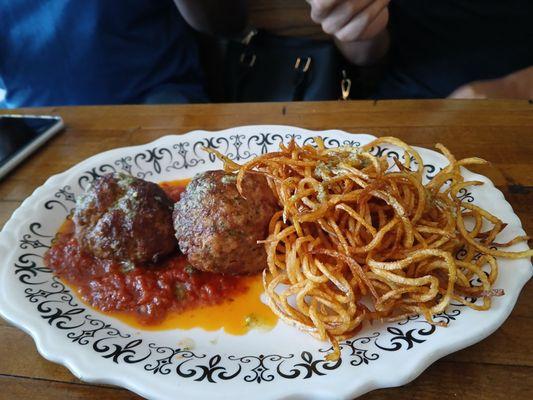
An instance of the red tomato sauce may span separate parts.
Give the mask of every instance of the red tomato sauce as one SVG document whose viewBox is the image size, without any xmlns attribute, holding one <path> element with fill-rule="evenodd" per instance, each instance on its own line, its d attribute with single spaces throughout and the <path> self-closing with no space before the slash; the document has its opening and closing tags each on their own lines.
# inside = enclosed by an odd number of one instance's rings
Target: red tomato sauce
<svg viewBox="0 0 533 400">
<path fill-rule="evenodd" d="M 155 264 L 137 266 L 125 272 L 121 264 L 108 260 L 96 258 L 82 250 L 74 235 L 74 223 L 68 219 L 57 234 L 53 247 L 45 254 L 45 264 L 59 277 L 68 284 L 76 288 L 83 301 L 102 311 L 118 311 L 132 313 L 141 324 L 157 324 L 171 311 L 183 311 L 205 306 L 220 304 L 248 290 L 245 277 L 224 275 L 198 271 L 189 266 L 185 256 L 178 251 Z M 187 182 L 177 181 L 160 184 L 173 201 L 177 201 Z"/>
</svg>

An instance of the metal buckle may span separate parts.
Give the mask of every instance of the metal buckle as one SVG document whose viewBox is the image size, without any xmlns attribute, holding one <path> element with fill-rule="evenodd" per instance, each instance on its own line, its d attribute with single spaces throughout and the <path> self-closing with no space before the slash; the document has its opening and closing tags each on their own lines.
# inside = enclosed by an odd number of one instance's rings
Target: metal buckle
<svg viewBox="0 0 533 400">
<path fill-rule="evenodd" d="M 248 67 L 253 67 L 256 61 L 256 54 L 243 52 L 240 57 L 240 62 L 243 64 L 247 64 Z"/>
<path fill-rule="evenodd" d="M 248 34 L 242 39 L 241 43 L 247 46 L 248 45 L 249 45 L 253 38 L 254 37 L 258 34 L 258 30 L 257 29 L 253 29 L 248 32 Z"/>
<path fill-rule="evenodd" d="M 311 65 L 312 61 L 311 57 L 307 57 L 305 63 L 305 64 L 303 67 L 302 72 L 304 72 L 304 73 L 308 71 Z M 294 69 L 298 70 L 299 69 L 301 64 L 302 64 L 302 60 L 299 56 L 295 62 Z"/>
<path fill-rule="evenodd" d="M 344 100 L 348 100 L 350 94 L 352 82 L 351 79 L 347 78 L 346 71 L 342 69 L 342 75 L 343 77 L 341 81 L 341 85 L 342 99 Z"/>
</svg>

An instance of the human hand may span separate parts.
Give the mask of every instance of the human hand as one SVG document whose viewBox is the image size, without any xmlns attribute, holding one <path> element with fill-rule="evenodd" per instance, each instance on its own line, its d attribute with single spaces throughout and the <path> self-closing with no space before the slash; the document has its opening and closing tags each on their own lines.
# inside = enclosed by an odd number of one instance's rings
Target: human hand
<svg viewBox="0 0 533 400">
<path fill-rule="evenodd" d="M 499 98 L 533 99 L 533 67 L 529 67 L 501 78 L 496 79 L 471 82 L 460 87 L 447 97 L 455 99 L 476 99 Z"/>
<path fill-rule="evenodd" d="M 381 33 L 385 30 L 389 19 L 388 5 L 391 0 L 307 0 L 311 7 L 311 17 L 313 21 L 321 25 L 324 32 L 334 36 L 338 41 L 345 42 L 362 41 L 372 39 Z"/>
<path fill-rule="evenodd" d="M 505 98 L 506 97 L 502 79 L 494 79 L 496 80 L 477 81 L 462 85 L 449 95 L 449 98 L 456 99 L 476 99 L 499 98 Z"/>
</svg>

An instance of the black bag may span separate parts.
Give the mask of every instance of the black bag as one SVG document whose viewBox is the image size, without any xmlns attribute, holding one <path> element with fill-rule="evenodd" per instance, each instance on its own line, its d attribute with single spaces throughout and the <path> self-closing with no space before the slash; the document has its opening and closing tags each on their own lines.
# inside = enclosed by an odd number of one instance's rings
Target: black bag
<svg viewBox="0 0 533 400">
<path fill-rule="evenodd" d="M 349 64 L 339 52 L 333 42 L 328 40 L 320 41 L 306 38 L 286 37 L 274 35 L 262 30 L 252 30 L 242 41 L 229 41 L 226 50 L 224 80 L 224 89 L 226 101 L 235 102 L 325 100 L 349 99 L 351 85 L 350 75 L 352 70 Z"/>
</svg>

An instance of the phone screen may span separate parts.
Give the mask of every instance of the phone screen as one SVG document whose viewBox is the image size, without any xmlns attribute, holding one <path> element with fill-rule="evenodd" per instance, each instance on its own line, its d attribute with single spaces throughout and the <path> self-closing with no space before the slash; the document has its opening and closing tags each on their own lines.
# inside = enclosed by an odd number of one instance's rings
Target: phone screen
<svg viewBox="0 0 533 400">
<path fill-rule="evenodd" d="M 16 117 L 0 116 L 0 166 L 4 164 L 15 156 L 29 144 L 34 141 L 47 132 L 51 128 L 58 123 L 58 119 L 52 118 L 26 117 Z"/>
</svg>

